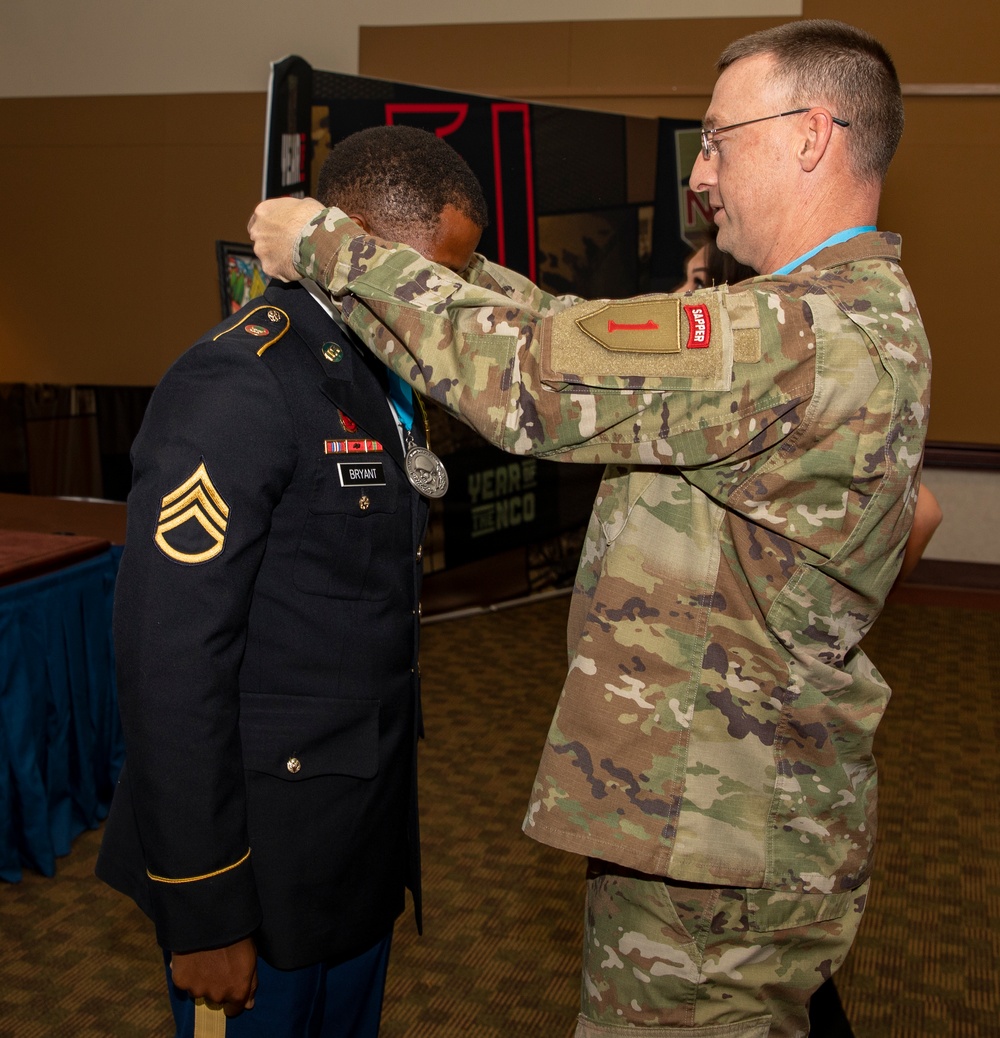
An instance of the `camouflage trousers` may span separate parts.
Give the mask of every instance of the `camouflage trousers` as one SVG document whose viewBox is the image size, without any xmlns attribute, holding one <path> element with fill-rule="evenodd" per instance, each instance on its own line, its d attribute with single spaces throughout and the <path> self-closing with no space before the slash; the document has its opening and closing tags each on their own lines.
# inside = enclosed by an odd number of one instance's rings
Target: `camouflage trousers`
<svg viewBox="0 0 1000 1038">
<path fill-rule="evenodd" d="M 832 895 L 691 885 L 634 873 L 603 862 L 592 862 L 588 874 L 581 1007 L 575 1038 L 602 1038 L 641 1030 L 650 1038 L 803 1038 L 809 1033 L 808 1002 L 814 991 L 842 965 L 859 927 L 869 885 Z"/>
</svg>

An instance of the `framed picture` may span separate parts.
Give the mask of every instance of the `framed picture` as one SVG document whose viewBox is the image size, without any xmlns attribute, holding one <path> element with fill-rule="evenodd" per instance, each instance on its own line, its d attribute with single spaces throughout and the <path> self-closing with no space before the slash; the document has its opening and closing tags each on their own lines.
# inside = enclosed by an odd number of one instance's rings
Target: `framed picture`
<svg viewBox="0 0 1000 1038">
<path fill-rule="evenodd" d="M 251 300 L 263 294 L 269 279 L 263 272 L 259 261 L 254 254 L 251 244 L 221 241 L 216 241 L 216 246 L 222 313 L 223 319 L 235 312 Z"/>
</svg>

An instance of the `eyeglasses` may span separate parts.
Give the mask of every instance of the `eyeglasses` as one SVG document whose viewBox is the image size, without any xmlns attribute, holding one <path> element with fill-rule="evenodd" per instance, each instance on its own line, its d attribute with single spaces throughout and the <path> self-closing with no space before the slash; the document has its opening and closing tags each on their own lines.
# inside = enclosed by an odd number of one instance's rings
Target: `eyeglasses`
<svg viewBox="0 0 1000 1038">
<path fill-rule="evenodd" d="M 785 112 L 749 120 L 711 129 L 702 128 L 701 135 L 702 152 L 705 159 L 709 160 L 715 148 L 714 138 L 716 134 L 746 125 L 797 114 L 801 114 L 811 111 L 813 108 L 802 108 Z M 830 115 L 833 123 L 842 127 L 850 127 L 849 121 Z"/>
</svg>

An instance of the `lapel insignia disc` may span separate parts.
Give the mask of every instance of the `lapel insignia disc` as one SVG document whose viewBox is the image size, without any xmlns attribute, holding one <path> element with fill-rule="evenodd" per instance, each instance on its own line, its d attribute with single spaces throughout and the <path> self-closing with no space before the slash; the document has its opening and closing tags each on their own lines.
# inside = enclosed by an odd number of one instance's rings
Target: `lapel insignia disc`
<svg viewBox="0 0 1000 1038">
<path fill-rule="evenodd" d="M 323 345 L 323 355 L 330 363 L 337 363 L 343 358 L 343 349 L 339 344 L 332 342 L 328 342 Z"/>
<path fill-rule="evenodd" d="M 191 476 L 175 489 L 162 498 L 154 540 L 161 552 L 175 561 L 191 565 L 205 562 L 217 556 L 223 550 L 230 511 L 229 507 L 213 484 L 202 461 Z"/>
</svg>

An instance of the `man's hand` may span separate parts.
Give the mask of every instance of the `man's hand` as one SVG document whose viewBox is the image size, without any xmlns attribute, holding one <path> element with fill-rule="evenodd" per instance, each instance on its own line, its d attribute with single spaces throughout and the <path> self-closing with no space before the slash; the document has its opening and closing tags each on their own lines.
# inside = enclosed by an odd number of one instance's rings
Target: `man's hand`
<svg viewBox="0 0 1000 1038">
<path fill-rule="evenodd" d="M 252 1009 L 257 986 L 256 949 L 252 938 L 248 937 L 229 946 L 211 950 L 172 954 L 170 965 L 173 983 L 195 998 L 205 998 L 208 1002 L 222 1006 L 227 1017 L 237 1016 L 245 1009 Z"/>
<path fill-rule="evenodd" d="M 247 225 L 255 252 L 261 261 L 265 273 L 282 281 L 297 281 L 301 276 L 295 269 L 293 263 L 293 248 L 301 230 L 323 207 L 316 199 L 279 198 L 262 201 L 256 208 Z"/>
</svg>

